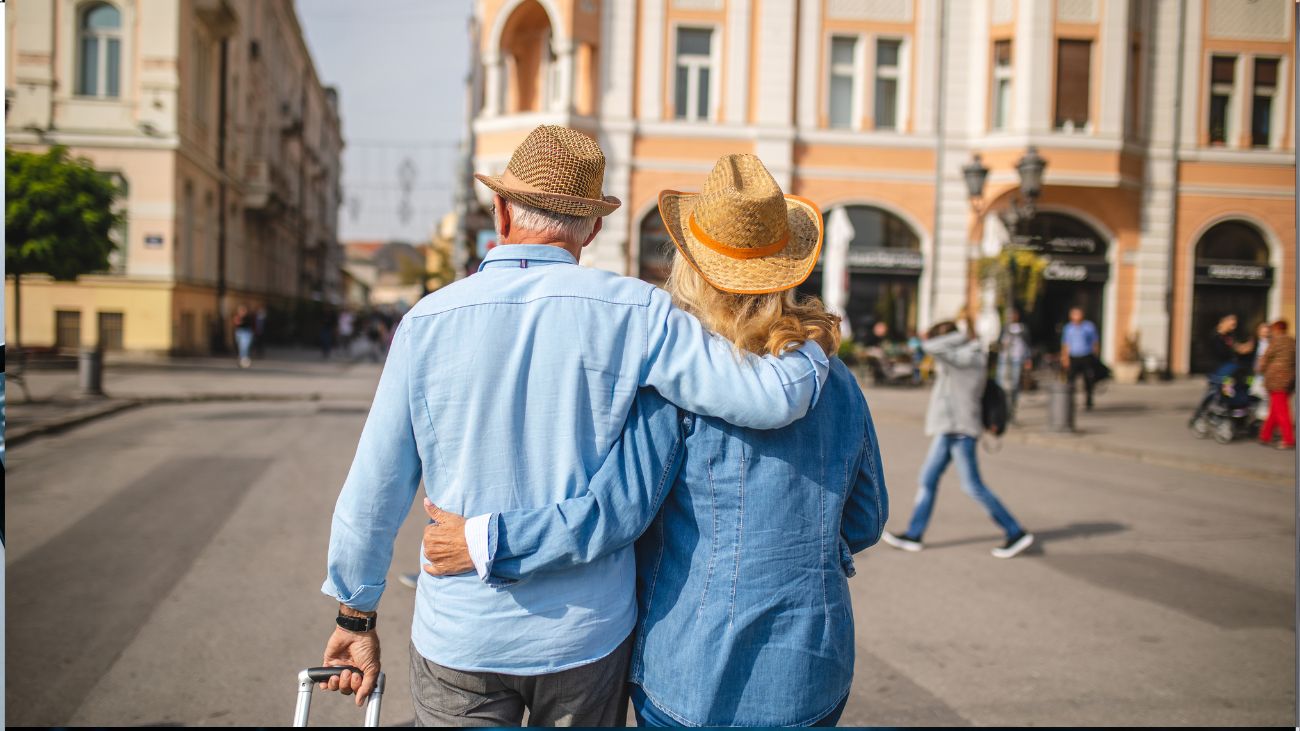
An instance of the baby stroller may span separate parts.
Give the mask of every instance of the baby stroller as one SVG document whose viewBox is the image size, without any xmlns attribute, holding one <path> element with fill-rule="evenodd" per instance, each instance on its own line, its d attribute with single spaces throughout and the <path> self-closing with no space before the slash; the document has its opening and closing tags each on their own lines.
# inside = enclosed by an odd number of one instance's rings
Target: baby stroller
<svg viewBox="0 0 1300 731">
<path fill-rule="evenodd" d="M 1257 415 L 1257 409 L 1260 399 L 1250 392 L 1250 382 L 1255 376 L 1239 369 L 1233 375 L 1224 378 L 1216 384 L 1210 384 L 1214 389 L 1203 409 L 1192 419 L 1191 428 L 1198 438 L 1213 437 L 1218 443 L 1227 444 L 1242 436 L 1253 436 L 1257 434 L 1261 423 Z"/>
</svg>

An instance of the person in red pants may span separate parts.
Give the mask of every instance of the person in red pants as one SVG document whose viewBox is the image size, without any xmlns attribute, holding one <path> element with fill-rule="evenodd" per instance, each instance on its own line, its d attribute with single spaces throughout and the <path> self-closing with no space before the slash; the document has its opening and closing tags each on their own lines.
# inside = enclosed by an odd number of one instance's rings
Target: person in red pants
<svg viewBox="0 0 1300 731">
<path fill-rule="evenodd" d="M 1274 428 L 1280 429 L 1282 440 L 1279 449 L 1295 449 L 1296 441 L 1290 408 L 1289 398 L 1295 387 L 1296 367 L 1296 340 L 1287 334 L 1288 327 L 1286 321 L 1278 320 L 1271 325 L 1272 336 L 1269 340 L 1268 347 L 1261 358 L 1260 370 L 1263 375 L 1265 388 L 1269 394 L 1270 403 L 1269 414 L 1260 431 L 1259 438 L 1262 445 L 1271 446 Z"/>
</svg>

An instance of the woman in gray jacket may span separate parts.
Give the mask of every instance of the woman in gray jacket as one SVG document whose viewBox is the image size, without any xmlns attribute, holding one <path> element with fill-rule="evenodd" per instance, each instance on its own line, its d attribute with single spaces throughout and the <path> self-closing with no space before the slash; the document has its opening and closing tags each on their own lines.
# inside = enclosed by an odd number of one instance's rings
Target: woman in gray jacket
<svg viewBox="0 0 1300 731">
<path fill-rule="evenodd" d="M 923 534 L 929 522 L 940 477 L 952 459 L 956 461 L 963 491 L 979 502 L 1006 534 L 1006 544 L 992 550 L 994 557 L 1009 558 L 1017 555 L 1033 544 L 1034 536 L 1026 532 L 981 479 L 978 468 L 976 443 L 983 430 L 981 415 L 981 400 L 987 377 L 987 356 L 982 344 L 968 335 L 972 327 L 960 332 L 954 322 L 946 321 L 933 325 L 921 347 L 935 360 L 937 378 L 931 394 L 926 421 L 926 435 L 934 438 L 921 474 L 920 484 L 911 521 L 906 533 L 898 536 L 886 531 L 882 538 L 892 547 L 914 552 L 921 550 Z"/>
</svg>

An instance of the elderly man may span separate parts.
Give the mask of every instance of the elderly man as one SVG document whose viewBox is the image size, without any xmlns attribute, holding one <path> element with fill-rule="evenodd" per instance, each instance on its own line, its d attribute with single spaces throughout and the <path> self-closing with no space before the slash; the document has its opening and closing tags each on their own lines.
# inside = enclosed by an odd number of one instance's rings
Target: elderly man
<svg viewBox="0 0 1300 731">
<path fill-rule="evenodd" d="M 397 329 L 353 463 L 335 507 L 324 592 L 340 602 L 338 624 L 325 649 L 324 664 L 358 666 L 363 676 L 346 671 L 325 686 L 357 694 L 357 704 L 372 690 L 380 666 L 375 611 L 384 588 L 396 534 L 423 478 L 427 498 L 455 513 L 477 517 L 464 523 L 465 542 L 476 555 L 488 555 L 497 541 L 488 513 L 550 504 L 581 494 L 620 434 L 639 388 L 652 387 L 684 409 L 754 428 L 777 428 L 803 417 L 815 402 L 830 364 L 813 342 L 779 358 L 743 356 L 671 304 L 670 296 L 645 282 L 575 265 L 619 200 L 601 194 L 605 158 L 591 138 L 566 128 L 545 125 L 534 130 L 514 153 L 503 176 L 477 178 L 493 190 L 499 246 L 489 253 L 477 274 L 431 294 L 410 310 Z M 411 643 L 411 682 L 417 725 L 518 725 L 527 707 L 531 725 L 621 726 L 626 714 L 624 682 L 636 612 L 634 554 L 629 546 L 594 562 L 503 587 L 473 576 L 419 577 Z"/>
</svg>

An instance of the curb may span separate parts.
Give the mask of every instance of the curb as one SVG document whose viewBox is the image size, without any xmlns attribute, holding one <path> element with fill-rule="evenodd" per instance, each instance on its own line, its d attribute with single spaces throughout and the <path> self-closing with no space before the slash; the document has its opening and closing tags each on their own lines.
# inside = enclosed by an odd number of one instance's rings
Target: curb
<svg viewBox="0 0 1300 731">
<path fill-rule="evenodd" d="M 138 407 L 170 404 L 216 402 L 252 402 L 321 401 L 321 393 L 304 394 L 192 394 L 176 396 L 149 396 L 127 397 L 59 419 L 29 426 L 6 426 L 4 439 L 6 450 L 35 437 L 59 433 L 96 420 Z"/>
<path fill-rule="evenodd" d="M 127 400 L 106 404 L 100 408 L 87 410 L 68 417 L 34 425 L 13 427 L 6 425 L 5 436 L 5 445 L 7 450 L 34 437 L 57 433 L 111 415 L 140 406 L 142 402 L 135 400 Z"/>
<path fill-rule="evenodd" d="M 1207 473 L 1230 478 L 1254 480 L 1274 484 L 1295 485 L 1295 478 L 1289 474 L 1273 471 L 1230 466 L 1218 463 L 1200 462 L 1163 454 L 1152 454 L 1141 450 L 1084 442 L 1083 435 L 1067 436 L 1054 436 L 1017 430 L 1008 432 L 999 439 L 1006 442 L 1105 456 L 1121 457 L 1144 463 L 1181 470 Z M 917 423 L 924 423 L 924 419 L 918 419 L 914 415 L 892 410 L 883 409 L 878 412 L 872 411 L 873 415 L 883 414 Z"/>
<path fill-rule="evenodd" d="M 1149 464 L 1177 469 L 1208 473 L 1226 477 L 1290 485 L 1294 485 L 1294 478 L 1290 475 L 1273 471 L 1228 466 L 1222 464 L 1193 461 L 1160 454 L 1153 454 L 1137 449 L 1128 449 L 1120 447 L 1067 441 L 1068 437 L 1053 437 L 1032 433 L 1008 434 L 1003 439 L 1016 443 L 1100 455 L 1122 457 Z"/>
</svg>

